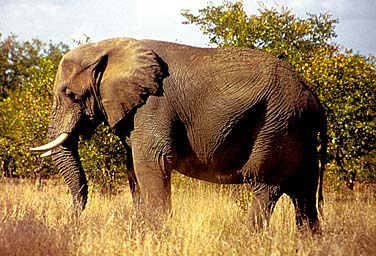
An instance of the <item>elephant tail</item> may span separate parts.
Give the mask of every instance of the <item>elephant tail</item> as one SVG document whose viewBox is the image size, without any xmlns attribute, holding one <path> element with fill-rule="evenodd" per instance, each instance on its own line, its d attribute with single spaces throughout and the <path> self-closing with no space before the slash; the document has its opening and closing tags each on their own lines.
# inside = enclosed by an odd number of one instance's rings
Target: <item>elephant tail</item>
<svg viewBox="0 0 376 256">
<path fill-rule="evenodd" d="M 327 120 L 324 108 L 321 105 L 321 114 L 320 137 L 320 161 L 319 178 L 318 199 L 318 209 L 320 213 L 320 214 L 323 218 L 323 207 L 324 203 L 323 192 L 323 182 L 325 167 L 327 159 L 327 146 L 328 142 L 327 127 Z"/>
</svg>

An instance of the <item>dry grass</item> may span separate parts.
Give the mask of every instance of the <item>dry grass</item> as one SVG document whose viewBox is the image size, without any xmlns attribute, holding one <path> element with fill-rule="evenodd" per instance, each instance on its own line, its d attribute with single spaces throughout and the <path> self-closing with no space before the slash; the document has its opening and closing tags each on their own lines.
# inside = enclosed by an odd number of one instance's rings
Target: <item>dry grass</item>
<svg viewBox="0 0 376 256">
<path fill-rule="evenodd" d="M 243 190 L 235 187 L 214 185 L 179 177 L 180 181 L 173 186 L 173 216 L 157 231 L 139 223 L 132 217 L 131 198 L 127 189 L 114 196 L 104 196 L 95 191 L 90 191 L 90 199 L 86 210 L 78 220 L 70 219 L 70 195 L 65 184 L 49 182 L 38 187 L 29 181 L 14 182 L 0 181 L 0 255 L 349 255 L 376 255 L 376 199 L 375 190 L 370 189 L 353 193 L 326 192 L 325 217 L 322 221 L 323 233 L 320 237 L 296 231 L 292 205 L 287 197 L 282 198 L 276 208 L 270 228 L 261 233 L 255 233 L 248 224 L 247 212 L 244 208 L 249 200 Z"/>
</svg>

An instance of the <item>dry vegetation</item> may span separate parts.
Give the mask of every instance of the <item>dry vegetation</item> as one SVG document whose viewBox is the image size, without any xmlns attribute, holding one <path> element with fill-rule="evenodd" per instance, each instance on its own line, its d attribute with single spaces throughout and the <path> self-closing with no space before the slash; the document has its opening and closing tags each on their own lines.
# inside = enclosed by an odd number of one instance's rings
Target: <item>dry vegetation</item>
<svg viewBox="0 0 376 256">
<path fill-rule="evenodd" d="M 278 204 L 270 227 L 262 233 L 255 233 L 249 228 L 246 208 L 247 202 L 252 199 L 240 187 L 215 185 L 179 177 L 179 182 L 173 182 L 173 203 L 174 215 L 157 231 L 139 223 L 132 218 L 131 197 L 127 187 L 116 195 L 104 196 L 92 189 L 87 209 L 78 220 L 70 219 L 70 195 L 65 185 L 55 181 L 36 185 L 30 181 L 0 181 L 0 255 L 7 255 L 376 255 L 376 196 L 374 188 L 366 188 L 353 193 L 326 192 L 325 217 L 322 221 L 323 232 L 322 236 L 313 236 L 304 232 L 296 232 L 292 205 L 286 196 Z"/>
</svg>

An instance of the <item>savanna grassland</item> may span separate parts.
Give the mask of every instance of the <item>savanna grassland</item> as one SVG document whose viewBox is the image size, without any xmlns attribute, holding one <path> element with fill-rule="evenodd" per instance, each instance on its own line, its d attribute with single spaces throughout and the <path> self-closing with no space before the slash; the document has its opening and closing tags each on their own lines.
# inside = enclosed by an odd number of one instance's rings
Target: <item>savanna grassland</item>
<svg viewBox="0 0 376 256">
<path fill-rule="evenodd" d="M 173 185 L 173 214 L 160 229 L 154 229 L 135 221 L 132 212 L 131 196 L 127 187 L 122 188 L 114 195 L 104 195 L 91 186 L 88 205 L 86 209 L 79 219 L 71 218 L 70 208 L 71 198 L 67 187 L 59 180 L 38 183 L 28 180 L 1 180 L 0 185 L 0 255 L 376 255 L 376 197 L 375 188 L 362 186 L 354 192 L 334 192 L 326 191 L 325 196 L 324 217 L 321 221 L 323 230 L 322 235 L 313 236 L 306 232 L 296 232 L 293 207 L 287 196 L 280 199 L 268 229 L 260 233 L 254 232 L 248 224 L 247 206 L 252 198 L 243 186 L 227 186 L 211 184 L 175 175 Z"/>
</svg>

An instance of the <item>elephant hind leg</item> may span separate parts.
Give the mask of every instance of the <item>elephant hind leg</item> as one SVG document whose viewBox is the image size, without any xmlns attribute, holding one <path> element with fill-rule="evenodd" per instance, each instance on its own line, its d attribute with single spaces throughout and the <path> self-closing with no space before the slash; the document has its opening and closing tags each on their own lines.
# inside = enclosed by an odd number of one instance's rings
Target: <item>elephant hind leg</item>
<svg viewBox="0 0 376 256">
<path fill-rule="evenodd" d="M 293 203 L 295 208 L 296 218 L 296 223 L 298 227 L 307 227 L 313 232 L 319 232 L 320 228 L 319 225 L 318 214 L 316 206 L 316 195 L 318 183 L 318 164 L 314 157 L 310 157 L 311 160 L 303 162 L 303 168 L 300 169 L 293 183 L 294 184 L 287 193 L 290 197 Z M 314 156 L 316 154 L 311 154 Z"/>
<path fill-rule="evenodd" d="M 311 197 L 299 195 L 298 196 L 294 195 L 289 197 L 292 199 L 292 200 L 295 207 L 296 218 L 296 222 L 297 226 L 301 229 L 303 228 L 307 228 L 313 232 L 314 233 L 316 233 L 320 231 L 320 229 L 317 210 L 316 207 L 316 200 L 315 196 L 309 196 Z"/>
<path fill-rule="evenodd" d="M 264 229 L 268 226 L 269 222 L 275 206 L 278 200 L 282 194 L 281 188 L 279 186 L 275 186 L 264 184 L 258 184 L 251 189 L 253 190 L 252 197 L 252 201 L 250 213 L 251 222 L 256 231 L 260 231 Z"/>
</svg>

